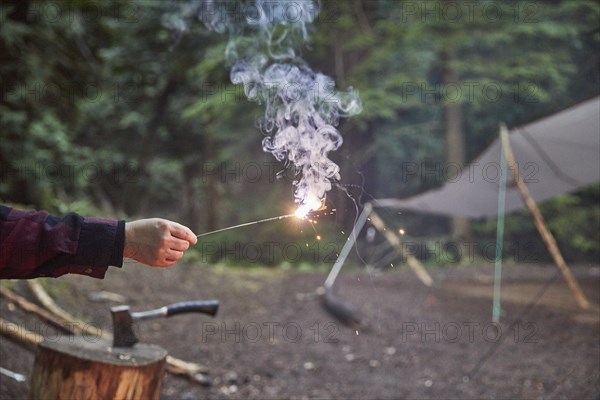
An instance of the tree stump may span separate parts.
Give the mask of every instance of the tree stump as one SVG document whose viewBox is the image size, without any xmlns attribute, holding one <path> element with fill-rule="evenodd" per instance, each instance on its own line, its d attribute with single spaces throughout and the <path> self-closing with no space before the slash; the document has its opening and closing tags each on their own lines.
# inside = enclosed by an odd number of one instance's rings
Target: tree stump
<svg viewBox="0 0 600 400">
<path fill-rule="evenodd" d="M 158 399 L 165 369 L 167 352 L 159 346 L 137 344 L 130 348 L 113 348 L 111 342 L 93 337 L 62 336 L 56 340 L 42 342 L 38 347 L 31 379 L 29 398 L 34 400 L 41 399 L 97 400 L 119 399 Z"/>
</svg>

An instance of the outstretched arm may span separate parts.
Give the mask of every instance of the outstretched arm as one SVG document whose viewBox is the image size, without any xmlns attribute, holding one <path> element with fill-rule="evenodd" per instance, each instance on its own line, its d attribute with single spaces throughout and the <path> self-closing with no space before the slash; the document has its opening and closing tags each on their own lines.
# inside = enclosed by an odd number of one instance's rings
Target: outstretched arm
<svg viewBox="0 0 600 400">
<path fill-rule="evenodd" d="M 44 211 L 21 211 L 0 205 L 0 278 L 7 279 L 17 278 L 25 279 L 45 276 L 56 277 L 69 273 L 81 274 L 103 279 L 109 265 L 121 267 L 124 256 L 152 266 L 169 266 L 182 257 L 185 250 L 192 244 L 196 243 L 196 238 L 192 231 L 182 225 L 164 219 L 152 219 L 129 222 L 100 218 L 83 217 L 74 213 L 70 213 L 62 218 L 50 215 Z"/>
</svg>

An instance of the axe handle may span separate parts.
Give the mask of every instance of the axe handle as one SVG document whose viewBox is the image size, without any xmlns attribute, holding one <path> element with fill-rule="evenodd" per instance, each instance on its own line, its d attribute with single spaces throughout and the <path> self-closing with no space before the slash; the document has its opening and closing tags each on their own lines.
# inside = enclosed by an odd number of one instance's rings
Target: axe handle
<svg viewBox="0 0 600 400">
<path fill-rule="evenodd" d="M 181 302 L 173 304 L 166 306 L 167 310 L 166 316 L 168 317 L 177 314 L 195 312 L 207 314 L 213 316 L 217 313 L 219 305 L 219 301 L 215 300 L 209 300 L 205 301 L 191 301 Z"/>
<path fill-rule="evenodd" d="M 206 301 L 188 301 L 171 304 L 158 309 L 141 312 L 132 313 L 131 316 L 134 321 L 154 318 L 159 317 L 171 317 L 169 316 L 185 313 L 191 313 L 195 312 L 200 313 L 204 313 L 213 316 L 217 313 L 219 305 L 219 301 L 215 300 L 210 300 Z"/>
</svg>

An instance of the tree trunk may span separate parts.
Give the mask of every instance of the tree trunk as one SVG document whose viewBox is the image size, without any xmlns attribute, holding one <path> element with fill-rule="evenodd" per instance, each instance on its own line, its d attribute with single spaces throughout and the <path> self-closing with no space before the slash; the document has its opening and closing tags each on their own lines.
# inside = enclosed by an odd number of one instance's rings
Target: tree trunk
<svg viewBox="0 0 600 400">
<path fill-rule="evenodd" d="M 96 399 L 100 400 L 115 399 L 159 399 L 161 384 L 165 370 L 167 351 L 157 346 L 138 344 L 131 348 L 113 348 L 109 342 L 93 337 L 81 337 L 63 336 L 54 341 L 44 341 L 39 345 L 32 374 L 29 399 Z"/>
<path fill-rule="evenodd" d="M 219 225 L 219 218 L 218 209 L 220 201 L 219 185 L 220 179 L 220 168 L 224 167 L 221 165 L 217 166 L 217 145 L 209 133 L 204 138 L 205 167 L 207 162 L 212 164 L 217 169 L 215 173 L 203 174 L 206 180 L 205 184 L 206 196 L 206 203 L 204 209 L 207 217 L 206 222 L 205 231 L 211 231 L 217 229 Z"/>
<path fill-rule="evenodd" d="M 182 212 L 180 216 L 187 226 L 194 230 L 200 229 L 205 231 L 206 227 L 202 225 L 202 215 L 204 213 L 200 198 L 201 194 L 197 187 L 197 182 L 202 174 L 202 166 L 199 160 L 195 159 L 184 163 L 182 170 L 184 181 L 181 190 L 182 190 L 181 199 L 181 208 Z"/>
<path fill-rule="evenodd" d="M 446 102 L 444 106 L 445 125 L 446 135 L 446 160 L 448 165 L 456 166 L 456 168 L 443 168 L 442 170 L 447 171 L 462 170 L 466 159 L 465 154 L 465 139 L 463 122 L 464 116 L 464 110 L 459 98 L 457 102 Z M 459 76 L 453 64 L 456 58 L 455 50 L 451 49 L 446 49 L 442 56 L 444 64 L 443 79 L 444 85 L 455 84 L 459 82 Z M 463 217 L 452 217 L 452 238 L 457 241 L 468 239 L 470 236 L 470 224 L 468 219 Z M 448 176 L 447 179 L 451 179 L 455 176 Z"/>
<path fill-rule="evenodd" d="M 164 121 L 168 108 L 171 96 L 177 88 L 177 83 L 174 77 L 170 76 L 156 99 L 153 109 L 153 116 L 148 123 L 147 132 L 147 136 L 142 142 L 142 146 L 139 154 L 137 158 L 137 171 L 141 174 L 140 178 L 144 179 L 146 174 L 148 174 L 148 165 L 156 151 L 160 141 L 159 130 Z M 133 187 L 125 184 L 124 189 L 126 196 L 124 200 L 128 203 L 128 214 L 134 214 L 139 213 L 144 214 L 147 210 L 148 205 L 151 201 L 151 196 L 146 195 L 148 192 L 145 186 L 141 189 L 141 194 L 139 187 Z"/>
</svg>

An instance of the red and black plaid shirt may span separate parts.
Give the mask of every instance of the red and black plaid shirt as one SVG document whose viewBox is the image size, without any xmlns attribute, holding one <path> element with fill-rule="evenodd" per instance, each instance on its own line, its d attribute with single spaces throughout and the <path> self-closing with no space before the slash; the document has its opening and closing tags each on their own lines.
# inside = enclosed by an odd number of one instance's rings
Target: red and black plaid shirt
<svg viewBox="0 0 600 400">
<path fill-rule="evenodd" d="M 125 222 L 109 219 L 83 217 L 74 213 L 70 213 L 62 218 L 50 215 L 44 211 L 21 211 L 0 205 L 0 279 L 24 279 L 40 277 L 56 277 L 69 273 L 81 274 L 103 279 L 109 265 L 122 267 L 125 236 Z"/>
</svg>

